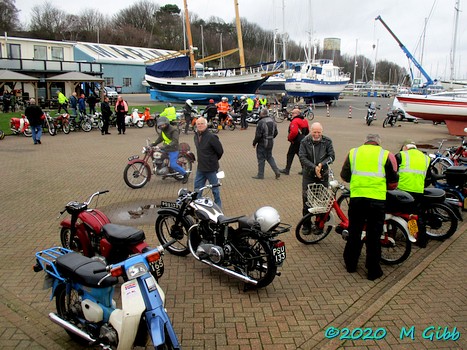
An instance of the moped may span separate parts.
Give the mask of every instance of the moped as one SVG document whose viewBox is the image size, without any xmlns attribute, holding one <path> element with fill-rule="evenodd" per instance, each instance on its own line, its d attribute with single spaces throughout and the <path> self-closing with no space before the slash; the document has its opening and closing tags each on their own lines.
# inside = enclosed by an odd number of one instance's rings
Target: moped
<svg viewBox="0 0 467 350">
<path fill-rule="evenodd" d="M 131 115 L 127 115 L 125 118 L 125 125 L 128 126 L 137 126 L 138 128 L 142 128 L 144 125 L 145 121 L 143 116 L 138 113 L 138 109 L 133 109 Z"/>
<path fill-rule="evenodd" d="M 14 135 L 22 134 L 27 137 L 31 137 L 32 136 L 32 132 L 30 127 L 29 122 L 25 115 L 24 114 L 19 118 L 11 118 L 10 121 L 10 129 Z"/>
<path fill-rule="evenodd" d="M 50 320 L 65 329 L 73 340 L 108 349 L 129 349 L 135 346 L 145 346 L 149 335 L 156 349 L 180 349 L 180 345 L 164 305 L 166 296 L 150 272 L 150 263 L 164 265 L 161 258 L 165 246 L 160 246 L 145 253 L 134 255 L 122 262 L 106 266 L 105 262 L 87 257 L 62 247 L 55 247 L 40 251 L 35 254 L 36 259 L 35 272 L 45 271 L 45 288 L 52 288 L 51 301 L 55 296 L 56 313 L 49 313 Z M 125 281 L 121 286 L 121 308 L 117 308 L 117 304 L 113 297 L 119 276 Z"/>
</svg>

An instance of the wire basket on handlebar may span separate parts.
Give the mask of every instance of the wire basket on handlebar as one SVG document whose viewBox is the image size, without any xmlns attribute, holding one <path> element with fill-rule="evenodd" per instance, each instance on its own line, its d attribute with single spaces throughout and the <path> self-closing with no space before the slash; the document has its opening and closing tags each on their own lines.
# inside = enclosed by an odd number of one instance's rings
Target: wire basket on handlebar
<svg viewBox="0 0 467 350">
<path fill-rule="evenodd" d="M 307 196 L 307 204 L 311 209 L 311 213 L 316 214 L 320 214 L 328 212 L 331 208 L 333 203 L 334 197 L 331 191 L 329 191 L 327 187 L 320 183 L 313 183 L 308 185 Z"/>
</svg>

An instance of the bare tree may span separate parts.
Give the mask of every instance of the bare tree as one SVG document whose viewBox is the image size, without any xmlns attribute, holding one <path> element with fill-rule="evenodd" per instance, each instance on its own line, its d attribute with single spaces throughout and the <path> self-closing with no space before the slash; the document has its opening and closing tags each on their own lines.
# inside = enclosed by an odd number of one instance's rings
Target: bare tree
<svg viewBox="0 0 467 350">
<path fill-rule="evenodd" d="M 32 13 L 29 28 L 32 33 L 37 37 L 45 39 L 58 40 L 65 39 L 65 35 L 69 30 L 70 25 L 67 14 L 63 11 L 53 6 L 50 2 L 46 1 L 41 5 L 34 6 L 31 11 Z"/>
<path fill-rule="evenodd" d="M 18 17 L 19 10 L 16 7 L 14 0 L 1 0 L 0 13 L 0 32 L 9 32 L 19 30 L 20 28 Z"/>
</svg>

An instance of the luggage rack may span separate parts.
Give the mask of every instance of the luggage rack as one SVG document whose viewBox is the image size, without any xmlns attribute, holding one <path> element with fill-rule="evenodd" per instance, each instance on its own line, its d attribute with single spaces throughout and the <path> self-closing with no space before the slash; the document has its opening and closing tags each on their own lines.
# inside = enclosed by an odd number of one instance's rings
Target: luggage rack
<svg viewBox="0 0 467 350">
<path fill-rule="evenodd" d="M 56 268 L 55 262 L 57 258 L 63 255 L 74 252 L 66 248 L 60 247 L 55 247 L 44 250 L 35 253 L 37 264 L 33 269 L 37 272 L 41 270 L 41 269 L 45 271 L 52 276 L 60 280 L 64 280 Z"/>
</svg>

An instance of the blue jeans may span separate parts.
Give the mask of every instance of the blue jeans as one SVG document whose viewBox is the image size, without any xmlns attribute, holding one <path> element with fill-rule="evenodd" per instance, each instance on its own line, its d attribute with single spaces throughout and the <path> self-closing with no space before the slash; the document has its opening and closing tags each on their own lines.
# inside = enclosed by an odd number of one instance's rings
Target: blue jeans
<svg viewBox="0 0 467 350">
<path fill-rule="evenodd" d="M 42 135 L 42 125 L 32 126 L 32 125 L 30 126 L 32 133 L 32 138 L 35 144 L 36 144 L 38 140 L 39 142 Z"/>
<path fill-rule="evenodd" d="M 185 175 L 186 173 L 186 171 L 177 163 L 179 152 L 180 151 L 175 151 L 173 152 L 168 152 L 169 156 L 170 164 L 171 169 L 181 174 L 181 175 Z"/>
<path fill-rule="evenodd" d="M 194 185 L 195 190 L 197 190 L 203 187 L 206 183 L 206 181 L 210 181 L 208 182 L 213 185 L 218 183 L 218 179 L 216 175 L 217 171 L 209 172 L 205 172 L 198 170 L 197 169 Z M 215 187 L 211 189 L 214 197 L 214 202 L 221 208 L 222 208 L 222 204 L 220 196 L 220 192 L 219 187 Z"/>
</svg>

